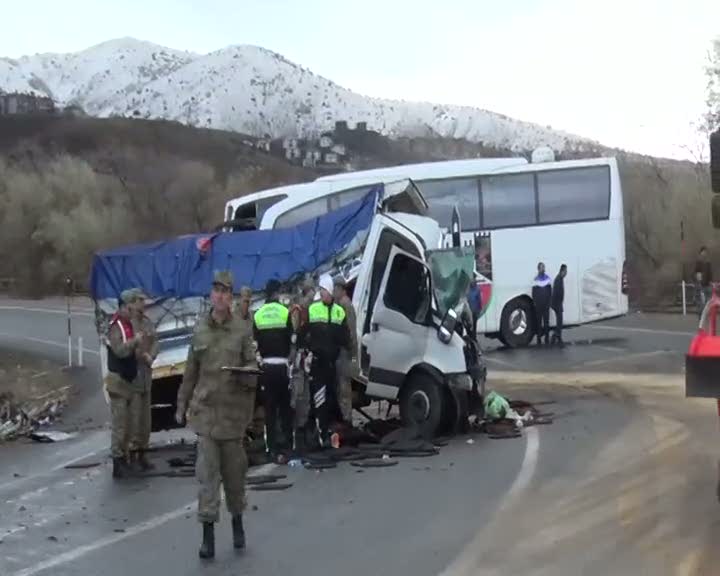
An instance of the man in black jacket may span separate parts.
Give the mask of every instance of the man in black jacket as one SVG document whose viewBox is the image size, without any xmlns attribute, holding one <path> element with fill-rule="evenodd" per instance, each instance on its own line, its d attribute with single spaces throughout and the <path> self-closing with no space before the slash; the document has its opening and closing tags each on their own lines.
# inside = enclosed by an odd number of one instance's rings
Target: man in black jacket
<svg viewBox="0 0 720 576">
<path fill-rule="evenodd" d="M 545 271 L 545 266 L 543 262 L 539 262 L 537 267 L 538 273 L 534 280 L 532 291 L 532 296 L 536 312 L 536 333 L 539 346 L 542 344 L 542 338 L 544 337 L 546 346 L 549 342 L 549 312 L 551 303 L 552 281 Z"/>
<path fill-rule="evenodd" d="M 562 264 L 558 274 L 554 280 L 551 299 L 551 306 L 556 318 L 556 325 L 552 340 L 553 344 L 557 343 L 561 347 L 565 346 L 562 338 L 563 322 L 564 300 L 564 279 L 567 273 L 567 266 Z"/>
</svg>

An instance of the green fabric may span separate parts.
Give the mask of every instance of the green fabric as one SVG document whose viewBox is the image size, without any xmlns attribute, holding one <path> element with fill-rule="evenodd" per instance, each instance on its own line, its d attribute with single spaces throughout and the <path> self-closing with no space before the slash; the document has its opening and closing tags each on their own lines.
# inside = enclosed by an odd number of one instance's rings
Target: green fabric
<svg viewBox="0 0 720 576">
<path fill-rule="evenodd" d="M 254 317 L 255 324 L 258 330 L 282 329 L 288 325 L 289 310 L 283 305 L 277 302 L 265 303 L 255 314 Z"/>
<path fill-rule="evenodd" d="M 341 324 L 345 320 L 346 314 L 342 307 L 334 303 L 333 303 L 329 309 L 323 302 L 319 301 L 312 304 L 309 309 L 309 323 L 326 323 Z"/>
<path fill-rule="evenodd" d="M 504 418 L 510 410 L 510 406 L 507 400 L 495 391 L 491 391 L 486 396 L 484 401 L 485 415 L 486 418 L 494 420 Z"/>
<path fill-rule="evenodd" d="M 439 250 L 433 250 L 428 253 L 428 261 L 432 275 L 434 292 L 438 302 L 440 315 L 444 315 L 450 308 L 454 308 L 462 299 L 466 297 L 474 274 L 475 266 L 475 256 L 472 246 Z"/>
</svg>

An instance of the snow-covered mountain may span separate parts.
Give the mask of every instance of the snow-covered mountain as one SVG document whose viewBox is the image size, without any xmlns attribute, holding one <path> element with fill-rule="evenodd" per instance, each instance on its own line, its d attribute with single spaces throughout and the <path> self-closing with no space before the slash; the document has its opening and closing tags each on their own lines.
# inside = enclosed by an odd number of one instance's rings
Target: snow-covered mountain
<svg viewBox="0 0 720 576">
<path fill-rule="evenodd" d="M 49 96 L 62 106 L 78 104 L 89 114 L 104 117 L 115 115 L 174 120 L 196 126 L 232 130 L 261 136 L 267 134 L 277 137 L 314 134 L 332 127 L 336 120 L 365 121 L 370 128 L 389 136 L 437 136 L 466 139 L 492 146 L 522 150 L 547 145 L 558 151 L 593 147 L 595 143 L 579 137 L 476 108 L 376 99 L 357 94 L 311 72 L 266 49 L 250 45 L 234 46 L 205 55 L 177 51 L 129 37 L 103 43 L 80 52 L 67 54 L 41 54 L 13 60 L 0 58 L 0 92 L 31 92 Z"/>
</svg>

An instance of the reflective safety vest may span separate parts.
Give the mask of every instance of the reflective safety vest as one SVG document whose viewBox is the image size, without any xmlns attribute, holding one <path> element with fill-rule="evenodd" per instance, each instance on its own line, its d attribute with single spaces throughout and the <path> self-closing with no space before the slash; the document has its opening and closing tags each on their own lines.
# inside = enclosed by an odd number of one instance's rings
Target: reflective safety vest
<svg viewBox="0 0 720 576">
<path fill-rule="evenodd" d="M 342 306 L 334 303 L 329 306 L 318 300 L 310 306 L 308 314 L 308 322 L 303 331 L 303 345 L 321 360 L 333 362 L 337 359 L 340 349 L 349 347 L 350 335 L 346 320 L 346 314 Z"/>
<path fill-rule="evenodd" d="M 275 359 L 282 359 L 287 360 L 290 354 L 293 329 L 289 311 L 287 307 L 276 301 L 269 301 L 254 313 L 253 330 L 259 353 L 264 360 Z"/>
</svg>

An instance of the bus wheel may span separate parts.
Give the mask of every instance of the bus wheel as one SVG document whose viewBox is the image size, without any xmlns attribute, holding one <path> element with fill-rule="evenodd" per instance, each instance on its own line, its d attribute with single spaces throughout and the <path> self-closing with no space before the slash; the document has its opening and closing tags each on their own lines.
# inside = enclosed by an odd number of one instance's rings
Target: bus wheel
<svg viewBox="0 0 720 576">
<path fill-rule="evenodd" d="M 515 298 L 506 304 L 501 315 L 501 339 L 505 344 L 511 348 L 525 347 L 531 343 L 534 332 L 534 310 L 531 302 L 525 298 Z"/>
<path fill-rule="evenodd" d="M 411 374 L 410 379 L 403 388 L 400 398 L 400 414 L 404 426 L 417 428 L 423 436 L 433 437 L 440 426 L 445 410 L 445 400 L 442 387 L 434 378 L 425 372 L 420 371 Z"/>
</svg>

